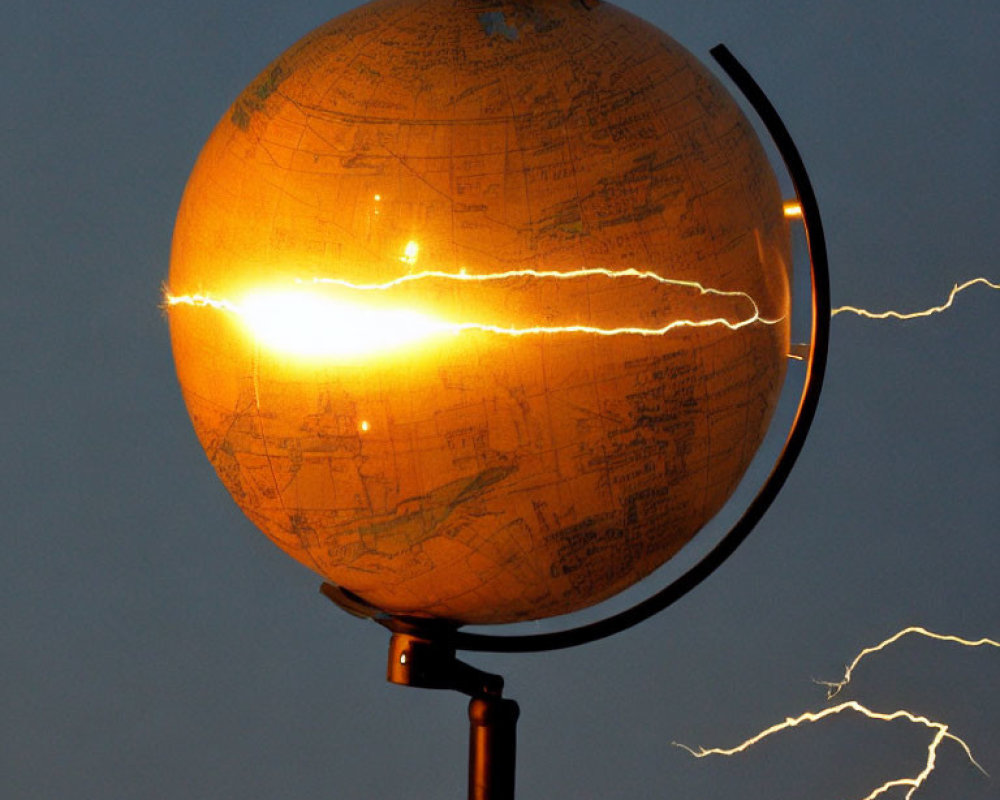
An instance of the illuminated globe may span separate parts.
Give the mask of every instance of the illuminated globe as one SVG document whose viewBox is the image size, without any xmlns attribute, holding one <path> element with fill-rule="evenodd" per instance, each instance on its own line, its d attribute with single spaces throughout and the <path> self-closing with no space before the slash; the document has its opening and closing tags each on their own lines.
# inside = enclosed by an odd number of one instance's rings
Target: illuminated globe
<svg viewBox="0 0 1000 800">
<path fill-rule="evenodd" d="M 789 332 L 789 236 L 775 177 L 749 124 L 714 76 L 666 34 L 611 4 L 570 0 L 512 3 L 441 0 L 378 0 L 319 27 L 267 67 L 226 112 L 207 142 L 187 185 L 174 231 L 167 300 L 177 373 L 195 430 L 219 477 L 246 515 L 282 549 L 329 580 L 389 613 L 495 624 L 571 612 L 609 597 L 661 566 L 700 530 L 733 493 L 765 434 L 783 382 Z"/>
</svg>

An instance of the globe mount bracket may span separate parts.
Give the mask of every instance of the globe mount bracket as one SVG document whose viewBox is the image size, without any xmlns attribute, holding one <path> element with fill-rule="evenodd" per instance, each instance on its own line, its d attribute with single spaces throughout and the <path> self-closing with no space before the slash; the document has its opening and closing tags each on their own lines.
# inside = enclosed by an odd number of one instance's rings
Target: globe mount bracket
<svg viewBox="0 0 1000 800">
<path fill-rule="evenodd" d="M 514 700 L 502 697 L 504 681 L 501 676 L 483 671 L 458 659 L 456 653 L 457 624 L 445 620 L 406 618 L 388 615 L 369 605 L 352 593 L 330 583 L 323 583 L 321 593 L 345 611 L 357 617 L 374 620 L 390 631 L 387 671 L 387 680 L 395 684 L 419 688 L 457 691 L 470 697 L 468 712 L 470 725 L 469 744 L 469 800 L 513 800 L 516 750 L 516 724 L 520 708 Z"/>
<path fill-rule="evenodd" d="M 391 632 L 386 679 L 395 684 L 420 688 L 453 690 L 474 698 L 499 698 L 502 694 L 503 678 L 483 671 L 457 660 L 456 632 L 459 624 L 447 620 L 393 616 L 385 614 L 349 591 L 325 581 L 321 587 L 321 593 L 339 607 L 356 617 L 373 620 Z"/>
</svg>

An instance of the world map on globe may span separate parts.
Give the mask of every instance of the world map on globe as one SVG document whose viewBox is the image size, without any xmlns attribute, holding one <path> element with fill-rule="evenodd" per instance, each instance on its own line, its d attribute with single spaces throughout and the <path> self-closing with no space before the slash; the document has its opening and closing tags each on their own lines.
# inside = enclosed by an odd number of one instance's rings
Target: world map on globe
<svg viewBox="0 0 1000 800">
<path fill-rule="evenodd" d="M 764 437 L 782 387 L 789 344 L 789 233 L 776 178 L 749 123 L 718 81 L 689 53 L 657 28 L 608 3 L 577 0 L 376 0 L 318 27 L 267 67 L 227 110 L 209 138 L 187 183 L 174 232 L 166 299 L 178 378 L 195 431 L 219 477 L 243 512 L 282 549 L 327 579 L 388 613 L 500 624 L 567 613 L 603 600 L 651 573 L 691 540 L 732 494 Z"/>
</svg>

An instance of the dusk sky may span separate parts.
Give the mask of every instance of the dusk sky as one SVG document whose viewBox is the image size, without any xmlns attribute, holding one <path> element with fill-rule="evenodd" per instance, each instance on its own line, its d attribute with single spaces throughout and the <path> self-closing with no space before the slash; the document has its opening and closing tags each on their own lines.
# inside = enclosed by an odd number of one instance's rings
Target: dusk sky
<svg viewBox="0 0 1000 800">
<path fill-rule="evenodd" d="M 176 380 L 161 296 L 178 202 L 200 148 L 233 99 L 269 62 L 307 32 L 355 5 L 341 0 L 276 4 L 181 0 L 157 6 L 102 0 L 78 3 L 14 0 L 0 28 L 4 107 L 2 142 L 3 328 L 2 483 L 6 514 L 0 576 L 4 626 L 0 644 L 0 796 L 7 798 L 457 798 L 466 792 L 467 700 L 455 694 L 400 688 L 384 681 L 387 632 L 341 612 L 318 594 L 320 579 L 267 542 L 229 498 L 195 437 Z M 508 695 L 520 702 L 518 798 L 859 800 L 884 781 L 920 772 L 931 731 L 843 716 L 779 735 L 736 757 L 697 760 L 670 743 L 730 747 L 775 722 L 827 704 L 814 679 L 837 679 L 857 652 L 912 624 L 963 637 L 1000 639 L 1000 424 L 1000 292 L 979 286 L 962 293 L 945 315 L 905 322 L 834 318 L 826 386 L 809 441 L 781 496 L 737 554 L 699 588 L 660 615 L 619 636 L 573 650 L 527 655 L 466 654 L 468 662 L 505 676 Z M 942 303 L 953 284 L 982 275 L 998 283 L 1000 5 L 986 0 L 849 2 L 624 1 L 618 4 L 662 28 L 717 71 L 708 49 L 723 41 L 767 91 L 799 146 L 817 193 L 829 247 L 833 304 L 912 311 Z M 1000 799 L 1000 651 L 912 639 L 862 662 L 844 695 L 885 713 L 904 708 L 950 725 L 993 778 L 976 771 L 955 743 L 941 744 L 936 770 L 914 800 Z M 714 525 L 694 547 L 639 588 L 642 597 L 679 573 L 720 529 Z"/>
</svg>

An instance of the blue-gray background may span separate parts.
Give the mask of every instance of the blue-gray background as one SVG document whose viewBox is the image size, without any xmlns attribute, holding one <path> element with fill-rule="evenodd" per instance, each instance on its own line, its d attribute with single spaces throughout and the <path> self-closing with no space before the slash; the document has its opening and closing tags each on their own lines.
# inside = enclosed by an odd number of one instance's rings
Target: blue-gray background
<svg viewBox="0 0 1000 800">
<path fill-rule="evenodd" d="M 166 324 L 158 308 L 176 206 L 193 161 L 219 115 L 265 64 L 303 34 L 352 5 L 348 0 L 277 3 L 179 0 L 154 6 L 116 0 L 12 0 L 0 25 L 2 230 L 2 435 L 3 549 L 0 565 L 0 794 L 5 798 L 462 797 L 465 782 L 466 704 L 456 695 L 402 689 L 383 682 L 386 634 L 337 611 L 317 594 L 317 578 L 275 549 L 246 521 L 217 481 L 192 432 L 174 378 Z M 782 736 L 737 759 L 697 761 L 669 743 L 732 744 L 769 723 L 824 703 L 811 678 L 836 677 L 853 653 L 911 623 L 970 636 L 1000 636 L 997 583 L 1000 471 L 998 292 L 973 288 L 945 316 L 903 324 L 836 318 L 827 387 L 813 434 L 787 488 L 748 543 L 707 583 L 661 616 L 612 640 L 571 651 L 518 657 L 470 656 L 470 661 L 504 673 L 522 708 L 518 780 L 520 798 L 859 798 L 884 779 L 920 770 L 927 731 L 843 718 Z M 988 1 L 750 2 L 727 0 L 623 1 L 700 55 L 724 40 L 765 87 L 796 137 L 815 183 L 828 231 L 834 303 L 915 308 L 940 302 L 954 282 L 977 274 L 997 277 L 999 5 Z M 884 711 L 906 706 L 951 723 L 987 768 L 1000 774 L 1000 652 L 912 641 L 861 666 L 853 695 Z M 971 769 L 958 748 L 945 744 L 934 776 L 918 798 L 1000 797 L 1000 784 Z"/>
</svg>

